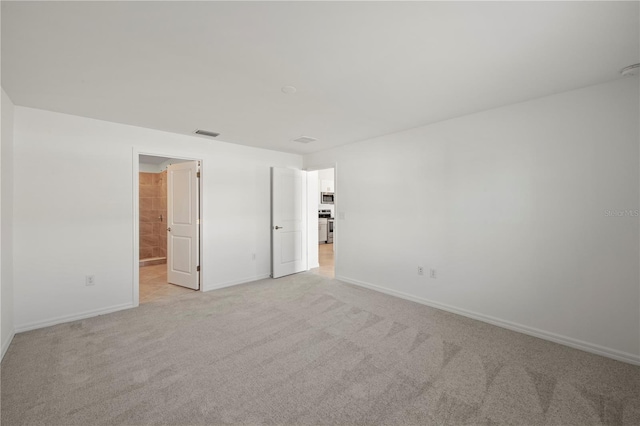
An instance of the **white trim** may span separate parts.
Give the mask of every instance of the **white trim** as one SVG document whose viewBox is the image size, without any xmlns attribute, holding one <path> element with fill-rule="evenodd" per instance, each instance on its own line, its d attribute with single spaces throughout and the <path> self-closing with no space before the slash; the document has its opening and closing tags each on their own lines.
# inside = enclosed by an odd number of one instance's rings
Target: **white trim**
<svg viewBox="0 0 640 426">
<path fill-rule="evenodd" d="M 2 344 L 1 350 L 0 361 L 3 359 L 15 335 L 15 330 L 11 330 L 11 331 L 8 337 Z"/>
<path fill-rule="evenodd" d="M 139 153 L 135 147 L 132 149 L 132 162 L 133 166 L 132 171 L 133 188 L 132 197 L 133 197 L 132 201 L 133 208 L 132 213 L 133 221 L 133 227 L 132 231 L 133 235 L 133 261 L 134 259 L 132 282 L 132 307 L 139 307 L 139 253 L 139 160 Z"/>
<path fill-rule="evenodd" d="M 640 365 L 640 355 L 624 352 L 550 332 L 493 317 L 444 304 L 380 286 L 368 283 L 343 276 L 336 276 L 336 279 L 341 281 L 411 301 L 487 323 L 503 328 L 557 343 L 574 348 L 620 361 L 635 365 Z"/>
<path fill-rule="evenodd" d="M 258 275 L 257 276 L 247 277 L 242 279 L 229 281 L 205 288 L 203 285 L 203 291 L 211 291 L 233 286 L 237 285 L 244 284 L 260 280 L 270 278 L 270 274 L 266 274 Z"/>
<path fill-rule="evenodd" d="M 316 263 L 309 266 L 309 270 L 312 269 L 318 268 L 320 267 L 319 262 L 316 262 Z"/>
<path fill-rule="evenodd" d="M 75 314 L 62 316 L 51 319 L 24 324 L 15 328 L 15 332 L 18 333 L 38 329 L 55 325 L 74 321 L 111 313 L 135 307 L 132 303 L 126 303 L 124 304 L 115 305 L 108 307 L 79 313 Z"/>
<path fill-rule="evenodd" d="M 139 307 L 139 203 L 139 155 L 146 155 L 164 157 L 174 159 L 182 159 L 200 162 L 200 169 L 201 177 L 199 183 L 199 207 L 200 211 L 199 244 L 200 266 L 200 288 L 198 291 L 205 291 L 205 269 L 203 265 L 204 253 L 203 235 L 206 226 L 205 215 L 205 203 L 206 195 L 203 182 L 205 174 L 205 162 L 199 154 L 191 155 L 176 151 L 168 151 L 143 148 L 136 146 L 132 146 L 133 196 L 133 266 L 132 307 Z"/>
</svg>

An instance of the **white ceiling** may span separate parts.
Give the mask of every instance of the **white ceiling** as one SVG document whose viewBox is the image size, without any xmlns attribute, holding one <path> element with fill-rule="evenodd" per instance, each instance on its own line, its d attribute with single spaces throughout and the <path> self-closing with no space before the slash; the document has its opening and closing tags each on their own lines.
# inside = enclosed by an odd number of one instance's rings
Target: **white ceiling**
<svg viewBox="0 0 640 426">
<path fill-rule="evenodd" d="M 289 152 L 308 153 L 457 116 L 619 78 L 619 69 L 640 61 L 639 2 L 276 2 L 2 2 L 2 86 L 16 104 L 190 135 L 197 127 L 222 133 L 218 140 Z M 305 145 L 290 141 L 304 134 L 319 140 Z M 279 90 L 286 84 L 299 88 L 297 94 L 287 95 Z"/>
</svg>

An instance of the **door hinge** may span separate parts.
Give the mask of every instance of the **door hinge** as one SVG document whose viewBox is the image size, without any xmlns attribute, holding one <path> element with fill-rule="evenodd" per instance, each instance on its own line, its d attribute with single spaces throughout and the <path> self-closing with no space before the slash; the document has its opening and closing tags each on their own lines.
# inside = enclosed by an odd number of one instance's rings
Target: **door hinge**
<svg viewBox="0 0 640 426">
<path fill-rule="evenodd" d="M 197 174 L 197 178 L 200 178 L 200 171 L 198 171 Z"/>
<path fill-rule="evenodd" d="M 200 265 L 197 266 L 197 270 L 199 273 L 200 269 Z"/>
</svg>

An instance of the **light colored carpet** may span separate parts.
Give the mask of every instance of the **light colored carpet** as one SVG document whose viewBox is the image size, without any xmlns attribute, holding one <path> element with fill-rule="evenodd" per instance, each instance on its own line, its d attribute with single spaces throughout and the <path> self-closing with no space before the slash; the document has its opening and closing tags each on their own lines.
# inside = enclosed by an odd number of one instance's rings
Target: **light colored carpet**
<svg viewBox="0 0 640 426">
<path fill-rule="evenodd" d="M 1 364 L 2 425 L 48 425 L 166 424 L 177 425 L 222 424 L 409 424 L 445 425 L 480 424 L 543 425 L 640 424 L 640 368 L 558 345 L 375 292 L 307 273 L 274 280 L 266 280 L 207 293 L 193 292 L 121 312 L 18 334 Z"/>
</svg>

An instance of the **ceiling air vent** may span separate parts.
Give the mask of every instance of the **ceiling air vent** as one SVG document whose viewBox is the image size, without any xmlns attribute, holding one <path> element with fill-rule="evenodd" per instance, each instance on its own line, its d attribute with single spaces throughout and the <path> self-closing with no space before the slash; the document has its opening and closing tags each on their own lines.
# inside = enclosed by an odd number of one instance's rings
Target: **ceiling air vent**
<svg viewBox="0 0 640 426">
<path fill-rule="evenodd" d="M 204 130 L 198 129 L 193 132 L 196 134 L 210 137 L 214 137 L 212 138 L 219 137 L 220 133 Z"/>
<path fill-rule="evenodd" d="M 308 143 L 316 141 L 318 139 L 306 136 L 302 136 L 298 138 L 293 140 L 294 142 L 305 143 L 305 144 Z"/>
</svg>

